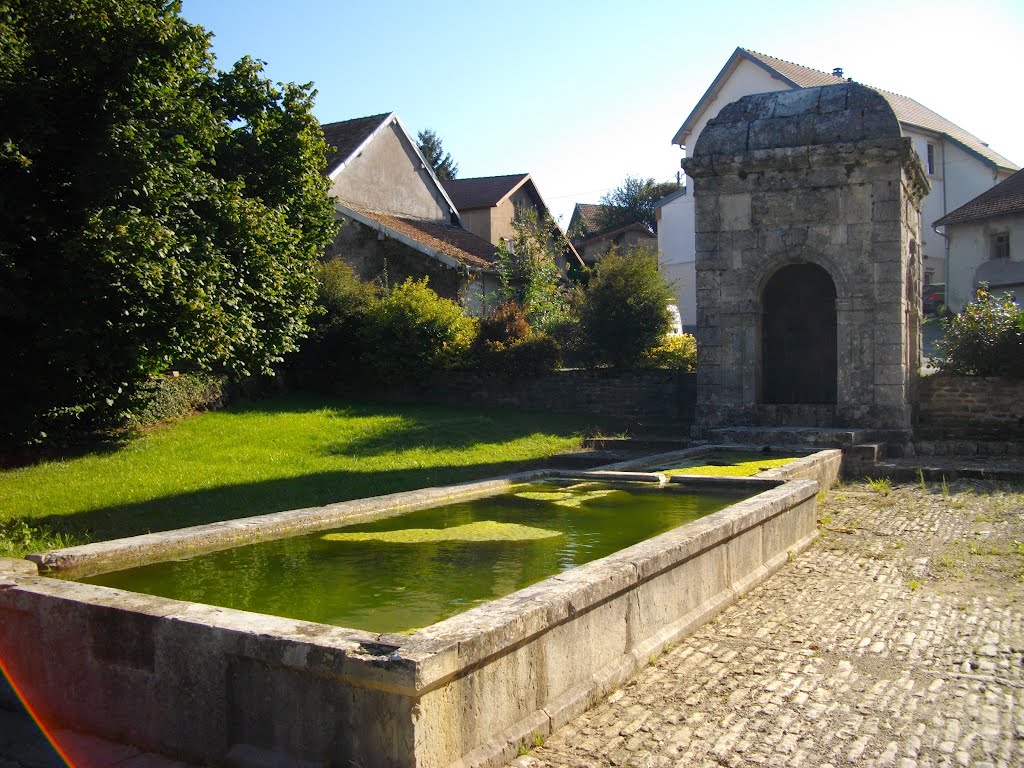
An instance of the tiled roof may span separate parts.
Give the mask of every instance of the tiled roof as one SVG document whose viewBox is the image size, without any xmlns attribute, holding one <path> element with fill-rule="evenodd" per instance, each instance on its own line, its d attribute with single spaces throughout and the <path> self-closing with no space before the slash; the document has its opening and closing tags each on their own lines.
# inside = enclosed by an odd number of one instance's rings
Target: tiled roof
<svg viewBox="0 0 1024 768">
<path fill-rule="evenodd" d="M 494 207 L 519 186 L 528 179 L 529 174 L 521 173 L 498 176 L 444 180 L 443 186 L 458 210 L 469 210 Z"/>
<path fill-rule="evenodd" d="M 635 222 L 603 232 L 586 236 L 576 241 L 577 248 L 591 243 L 615 237 L 626 232 L 634 231 L 642 234 L 652 239 L 656 239 L 656 235 L 649 230 L 645 225 L 639 222 Z"/>
<path fill-rule="evenodd" d="M 466 266 L 478 269 L 493 270 L 497 263 L 497 249 L 489 242 L 461 228 L 444 224 L 371 211 L 353 206 L 349 206 L 356 212 L 427 247 L 445 254 Z"/>
<path fill-rule="evenodd" d="M 577 203 L 576 205 L 584 224 L 588 231 L 592 233 L 598 231 L 597 223 L 602 211 L 612 206 L 597 204 Z"/>
<path fill-rule="evenodd" d="M 334 151 L 329 150 L 327 160 L 327 172 L 329 173 L 348 158 L 392 113 L 384 113 L 376 115 L 321 125 L 328 147 L 333 147 Z"/>
<path fill-rule="evenodd" d="M 977 137 L 910 98 L 868 85 L 887 100 L 901 123 L 946 135 L 999 168 L 1017 171 L 1018 166 L 991 149 Z M 847 82 L 847 79 L 753 51 L 739 48 L 739 54 L 768 68 L 795 87 L 812 87 Z"/>
<path fill-rule="evenodd" d="M 998 184 L 936 221 L 934 225 L 957 224 L 1004 215 L 1024 213 L 1024 170 L 1020 170 Z"/>
</svg>

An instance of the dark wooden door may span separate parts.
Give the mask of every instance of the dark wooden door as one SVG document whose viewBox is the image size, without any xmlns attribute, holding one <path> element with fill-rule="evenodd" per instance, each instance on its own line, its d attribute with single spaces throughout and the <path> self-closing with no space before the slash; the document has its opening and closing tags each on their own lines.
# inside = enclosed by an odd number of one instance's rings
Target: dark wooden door
<svg viewBox="0 0 1024 768">
<path fill-rule="evenodd" d="M 837 391 L 836 292 L 832 279 L 824 269 L 812 264 L 796 264 L 781 268 L 770 280 L 763 293 L 762 344 L 762 402 L 770 404 L 835 404 Z"/>
</svg>

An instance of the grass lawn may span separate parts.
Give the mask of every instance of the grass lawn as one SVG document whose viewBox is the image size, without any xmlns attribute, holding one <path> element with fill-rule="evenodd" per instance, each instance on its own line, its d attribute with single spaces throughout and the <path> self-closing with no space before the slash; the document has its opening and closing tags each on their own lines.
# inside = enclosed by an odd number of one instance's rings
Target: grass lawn
<svg viewBox="0 0 1024 768">
<path fill-rule="evenodd" d="M 203 414 L 153 429 L 116 451 L 0 472 L 0 556 L 20 557 L 29 552 L 87 541 L 106 539 L 498 475 L 531 466 L 547 456 L 579 447 L 583 435 L 595 428 L 593 417 L 425 406 L 367 405 L 309 395 L 290 395 L 235 409 Z"/>
</svg>

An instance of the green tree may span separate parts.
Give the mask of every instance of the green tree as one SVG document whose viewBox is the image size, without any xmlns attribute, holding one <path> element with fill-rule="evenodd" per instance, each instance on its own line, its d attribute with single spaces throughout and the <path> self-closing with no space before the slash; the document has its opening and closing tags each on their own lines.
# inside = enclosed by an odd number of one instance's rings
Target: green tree
<svg viewBox="0 0 1024 768">
<path fill-rule="evenodd" d="M 141 385 L 151 376 L 175 367 L 229 372 L 237 376 L 270 371 L 303 335 L 316 293 L 312 269 L 335 230 L 323 167 L 326 146 L 311 110 L 315 93 L 310 85 L 273 84 L 262 76 L 262 64 L 246 57 L 225 72 L 215 70 L 208 32 L 180 17 L 180 3 L 163 0 L 0 0 L 0 190 L 0 335 L 9 341 L 0 382 L 0 398 L 5 404 L 0 443 L 23 440 L 66 423 L 109 424 L 130 407 Z"/>
<path fill-rule="evenodd" d="M 498 242 L 498 271 L 504 300 L 515 302 L 524 309 L 528 321 L 533 328 L 545 330 L 563 319 L 567 309 L 565 296 L 559 285 L 559 272 L 557 260 L 560 253 L 560 244 L 552 232 L 557 230 L 549 216 L 540 221 L 535 210 L 527 208 L 522 210 L 512 222 L 513 233 L 511 238 Z"/>
<path fill-rule="evenodd" d="M 459 170 L 451 155 L 444 150 L 442 141 L 435 131 L 427 129 L 417 133 L 417 146 L 433 169 L 438 178 L 442 180 L 451 180 L 456 178 Z"/>
<path fill-rule="evenodd" d="M 612 250 L 598 262 L 585 294 L 581 311 L 581 321 L 588 344 L 601 361 L 624 367 L 636 365 L 647 351 L 657 347 L 672 326 L 667 306 L 674 299 L 669 285 L 659 271 L 656 254 L 639 246 L 634 246 L 624 251 Z"/>
<path fill-rule="evenodd" d="M 602 207 L 597 214 L 598 231 L 606 231 L 638 222 L 643 224 L 653 232 L 657 230 L 655 203 L 663 197 L 677 190 L 679 186 L 674 182 L 657 183 L 653 178 L 644 179 L 628 176 L 623 183 L 601 198 Z"/>
</svg>

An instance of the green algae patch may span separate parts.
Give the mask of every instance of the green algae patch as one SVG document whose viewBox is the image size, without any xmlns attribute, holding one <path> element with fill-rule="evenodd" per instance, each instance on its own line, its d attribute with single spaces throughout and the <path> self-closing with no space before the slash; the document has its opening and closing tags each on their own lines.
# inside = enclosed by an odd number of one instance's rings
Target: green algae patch
<svg viewBox="0 0 1024 768">
<path fill-rule="evenodd" d="M 695 460 L 694 466 L 686 466 L 665 470 L 665 474 L 670 476 L 685 475 L 698 475 L 722 477 L 746 477 L 753 476 L 765 471 L 786 465 L 800 457 L 792 456 L 757 457 L 752 459 L 750 452 L 742 454 L 720 454 Z"/>
<path fill-rule="evenodd" d="M 515 493 L 515 497 L 531 500 L 548 502 L 565 507 L 578 508 L 592 501 L 619 492 L 615 489 L 580 490 L 576 486 L 555 491 L 529 491 Z"/>
<path fill-rule="evenodd" d="M 518 524 L 492 521 L 479 521 L 472 523 L 446 528 L 435 529 L 429 528 L 417 528 L 369 532 L 345 532 L 326 534 L 322 538 L 329 541 L 363 542 L 368 541 L 393 544 L 412 544 L 452 542 L 527 541 L 553 538 L 563 536 L 563 532 Z"/>
</svg>

